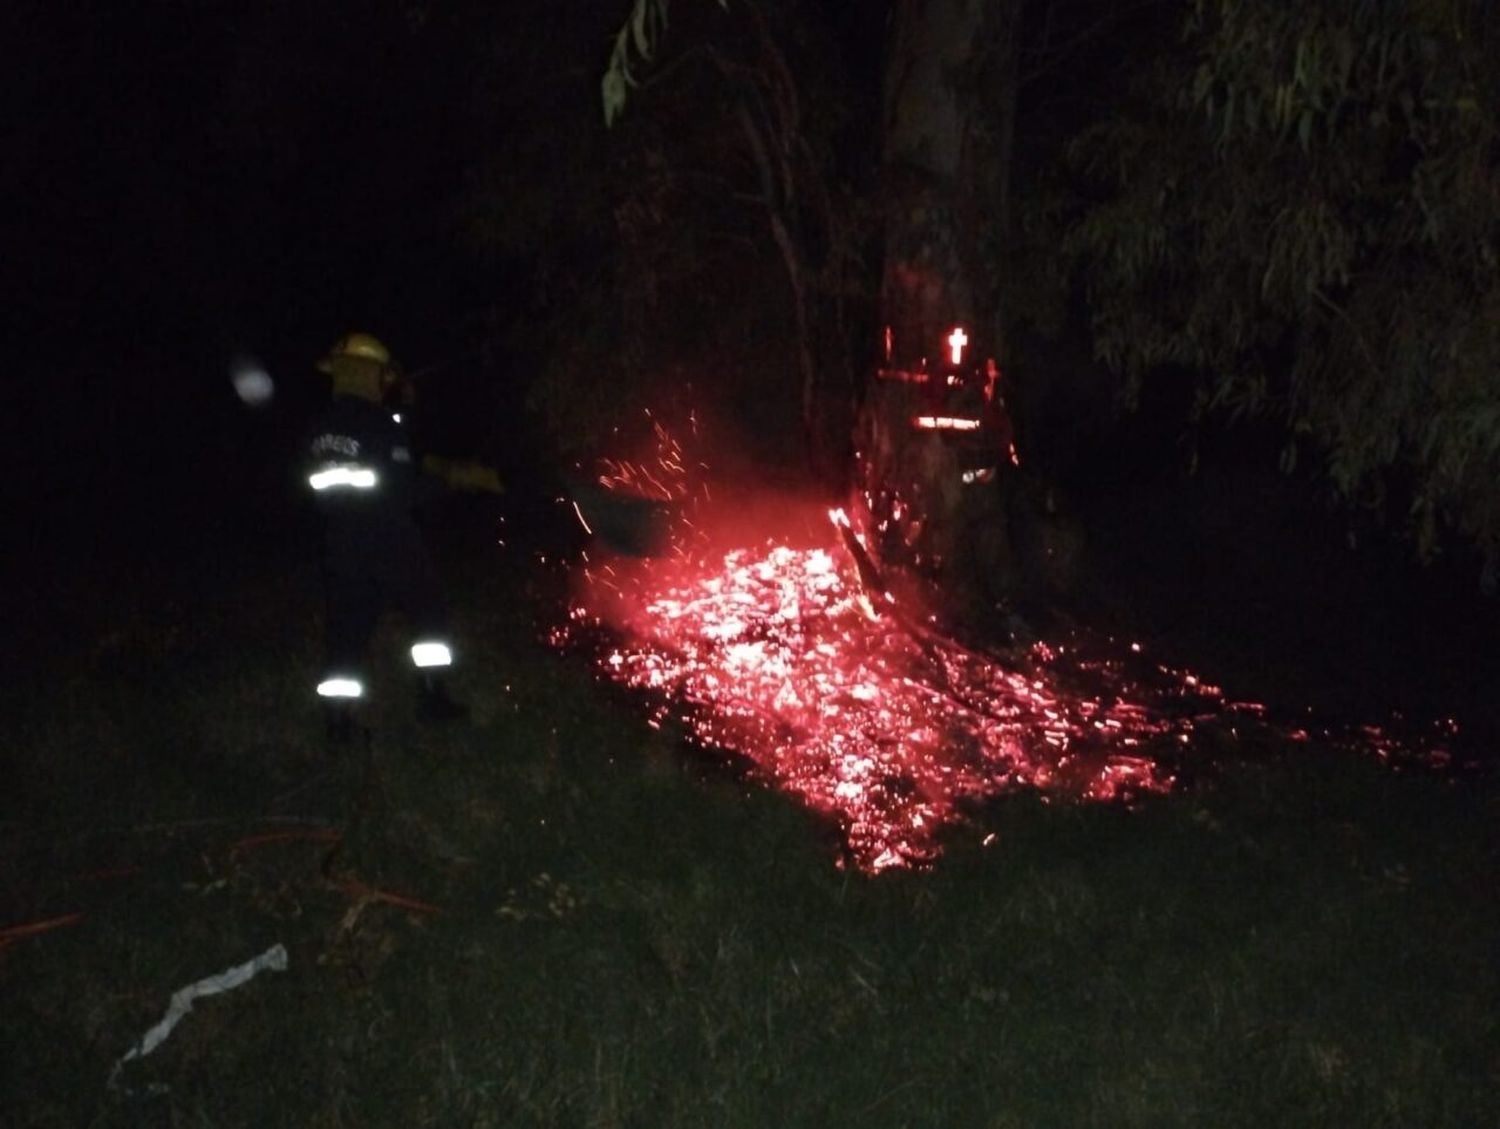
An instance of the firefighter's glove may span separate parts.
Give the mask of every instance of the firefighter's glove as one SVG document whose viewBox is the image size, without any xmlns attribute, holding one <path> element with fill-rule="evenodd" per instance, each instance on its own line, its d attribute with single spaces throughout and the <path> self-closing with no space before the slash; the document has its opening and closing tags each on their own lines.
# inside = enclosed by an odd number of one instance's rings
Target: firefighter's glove
<svg viewBox="0 0 1500 1129">
<path fill-rule="evenodd" d="M 450 486 L 458 490 L 496 494 L 504 494 L 504 485 L 494 468 L 475 462 L 462 462 L 455 465 L 449 473 Z"/>
<path fill-rule="evenodd" d="M 427 455 L 423 460 L 423 469 L 442 480 L 449 488 L 460 491 L 504 494 L 504 486 L 497 473 L 493 468 L 477 462 L 450 460 Z"/>
</svg>

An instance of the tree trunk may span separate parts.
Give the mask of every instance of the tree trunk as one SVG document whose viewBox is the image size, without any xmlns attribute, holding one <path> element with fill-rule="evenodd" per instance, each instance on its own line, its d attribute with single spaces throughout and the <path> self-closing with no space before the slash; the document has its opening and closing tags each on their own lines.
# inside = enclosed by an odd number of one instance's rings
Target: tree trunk
<svg viewBox="0 0 1500 1129">
<path fill-rule="evenodd" d="M 1004 309 L 994 255 L 1008 224 L 1008 175 L 1014 116 L 1021 0 L 898 0 L 893 13 L 885 86 L 885 257 L 880 301 L 883 318 L 882 368 L 868 388 L 857 434 L 863 496 L 883 563 L 907 565 L 938 579 L 962 610 L 993 605 L 1014 587 L 1016 573 L 1004 520 L 1011 459 L 1000 391 L 987 361 L 1002 362 Z M 956 328 L 968 338 L 961 350 L 953 351 L 947 340 Z"/>
</svg>

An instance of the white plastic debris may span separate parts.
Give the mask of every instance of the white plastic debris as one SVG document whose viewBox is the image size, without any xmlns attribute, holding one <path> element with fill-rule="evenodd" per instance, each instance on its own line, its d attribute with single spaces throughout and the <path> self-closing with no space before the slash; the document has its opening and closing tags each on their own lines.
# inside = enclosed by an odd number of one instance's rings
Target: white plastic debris
<svg viewBox="0 0 1500 1129">
<path fill-rule="evenodd" d="M 110 1090 L 116 1088 L 120 1072 L 128 1061 L 151 1054 L 169 1035 L 178 1022 L 191 1010 L 196 999 L 229 991 L 244 984 L 264 970 L 285 971 L 288 964 L 287 952 L 280 942 L 251 960 L 185 986 L 174 993 L 167 1011 L 161 1020 L 142 1035 L 135 1045 L 114 1064 L 108 1082 Z"/>
</svg>

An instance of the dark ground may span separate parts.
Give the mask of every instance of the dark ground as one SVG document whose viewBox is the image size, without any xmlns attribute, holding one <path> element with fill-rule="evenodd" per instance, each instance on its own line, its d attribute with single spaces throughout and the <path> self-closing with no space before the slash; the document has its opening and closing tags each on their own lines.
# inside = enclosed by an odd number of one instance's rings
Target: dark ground
<svg viewBox="0 0 1500 1129">
<path fill-rule="evenodd" d="M 1269 747 L 1200 788 L 1134 809 L 1008 801 L 983 814 L 1000 844 L 957 843 L 936 872 L 869 879 L 834 869 L 835 835 L 781 798 L 706 770 L 539 637 L 561 589 L 555 566 L 536 559 L 577 537 L 569 515 L 518 481 L 501 506 L 455 499 L 429 518 L 453 591 L 473 722 L 446 735 L 416 729 L 393 666 L 380 675 L 372 758 L 328 764 L 308 686 L 317 660 L 317 581 L 310 514 L 276 491 L 256 493 L 131 485 L 110 507 L 56 508 L 7 576 L 5 793 L 0 806 L 0 929 L 81 911 L 83 919 L 0 945 L 0 1099 L 21 1125 L 488 1125 L 564 1127 L 1031 1125 L 1187 1126 L 1480 1125 L 1494 1110 L 1493 787 L 1394 777 L 1376 765 L 1320 749 Z M 1134 619 L 1154 651 L 1222 681 L 1230 695 L 1368 714 L 1429 703 L 1445 712 L 1478 696 L 1483 640 L 1439 590 L 1394 585 L 1337 552 L 1305 581 L 1277 565 L 1319 539 L 1269 484 L 1234 491 L 1211 484 L 1140 492 L 1093 527 L 1093 601 L 1118 621 Z M 153 1057 L 128 1067 L 126 1092 L 106 1089 L 109 1066 L 161 1013 L 173 989 L 265 950 L 286 943 L 290 969 L 199 1007 Z M 417 899 L 438 912 L 385 902 L 369 891 Z M 1191 513 L 1206 515 L 1197 537 L 1181 535 Z M 1251 557 L 1246 537 L 1281 549 Z"/>
</svg>

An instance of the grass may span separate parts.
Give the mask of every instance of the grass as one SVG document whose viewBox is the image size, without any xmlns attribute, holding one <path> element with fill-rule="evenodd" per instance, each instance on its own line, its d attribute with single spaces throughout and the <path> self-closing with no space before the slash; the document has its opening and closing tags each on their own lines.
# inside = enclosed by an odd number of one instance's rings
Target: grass
<svg viewBox="0 0 1500 1129">
<path fill-rule="evenodd" d="M 1127 809 L 1059 806 L 1018 795 L 981 814 L 982 829 L 959 832 L 934 873 L 863 876 L 836 868 L 833 831 L 785 799 L 705 766 L 538 640 L 536 574 L 473 556 L 457 562 L 468 725 L 434 733 L 417 727 L 395 662 L 379 671 L 370 753 L 329 760 L 307 691 L 316 649 L 314 576 L 294 562 L 232 577 L 131 583 L 92 604 L 60 581 L 51 606 L 71 607 L 70 631 L 6 686 L 0 837 L 0 928 L 79 912 L 83 919 L 0 946 L 0 1099 L 6 1125 L 643 1127 L 1482 1126 L 1500 1122 L 1500 936 L 1493 787 L 1403 774 L 1320 749 L 1265 747 L 1221 764 L 1188 792 Z M 105 1086 L 110 1069 L 185 984 L 248 959 L 280 940 L 290 967 L 198 1004 L 164 1044 Z"/>
</svg>

